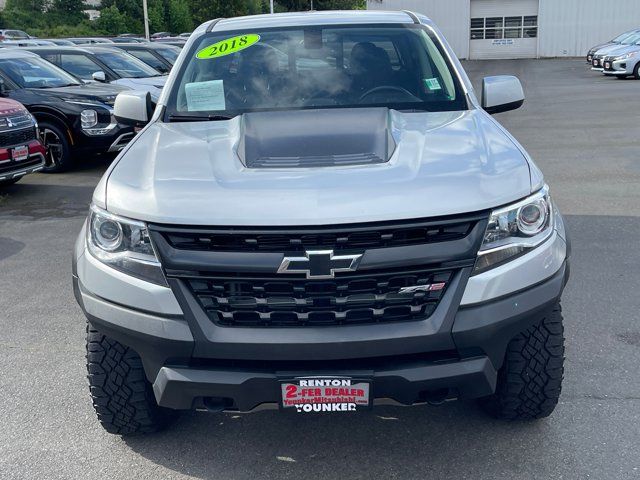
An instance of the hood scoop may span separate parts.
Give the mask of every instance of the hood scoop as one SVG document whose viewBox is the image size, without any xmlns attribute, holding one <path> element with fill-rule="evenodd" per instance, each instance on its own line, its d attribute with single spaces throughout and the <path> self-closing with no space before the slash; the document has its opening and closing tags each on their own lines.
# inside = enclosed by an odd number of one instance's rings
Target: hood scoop
<svg viewBox="0 0 640 480">
<path fill-rule="evenodd" d="M 262 112 L 243 114 L 242 133 L 238 149 L 238 155 L 247 168 L 299 168 L 332 167 L 375 164 L 385 163 L 389 161 L 396 147 L 390 128 L 390 116 L 387 108 L 359 108 L 347 109 L 334 109 Z"/>
</svg>

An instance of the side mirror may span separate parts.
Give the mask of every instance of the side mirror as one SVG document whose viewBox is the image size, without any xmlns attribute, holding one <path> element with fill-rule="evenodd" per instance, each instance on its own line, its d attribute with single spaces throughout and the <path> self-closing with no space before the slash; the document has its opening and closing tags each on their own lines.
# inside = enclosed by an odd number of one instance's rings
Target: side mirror
<svg viewBox="0 0 640 480">
<path fill-rule="evenodd" d="M 98 82 L 105 83 L 106 81 L 106 77 L 105 72 L 101 71 L 97 71 L 92 74 L 92 78 L 93 80 Z"/>
<path fill-rule="evenodd" d="M 136 125 L 148 123 L 151 118 L 154 108 L 149 91 L 126 91 L 117 95 L 114 107 L 114 116 L 118 122 L 128 125 Z"/>
<path fill-rule="evenodd" d="M 482 108 L 490 114 L 500 113 L 516 109 L 522 106 L 525 98 L 522 86 L 517 77 L 502 75 L 498 76 L 484 77 L 482 87 L 482 98 L 481 100 Z"/>
</svg>

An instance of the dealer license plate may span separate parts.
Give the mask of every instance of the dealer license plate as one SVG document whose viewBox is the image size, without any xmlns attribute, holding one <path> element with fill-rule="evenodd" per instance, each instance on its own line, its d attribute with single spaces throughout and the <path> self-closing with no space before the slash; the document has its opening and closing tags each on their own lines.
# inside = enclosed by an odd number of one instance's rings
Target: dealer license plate
<svg viewBox="0 0 640 480">
<path fill-rule="evenodd" d="M 28 158 L 29 154 L 29 150 L 28 146 L 19 146 L 12 149 L 12 159 L 17 162 L 26 160 Z"/>
<path fill-rule="evenodd" d="M 282 401 L 281 405 L 283 409 L 295 411 L 299 413 L 328 412 L 350 412 L 370 407 L 370 382 L 366 380 L 336 376 L 334 377 L 300 377 L 290 380 L 286 380 L 281 383 Z"/>
</svg>

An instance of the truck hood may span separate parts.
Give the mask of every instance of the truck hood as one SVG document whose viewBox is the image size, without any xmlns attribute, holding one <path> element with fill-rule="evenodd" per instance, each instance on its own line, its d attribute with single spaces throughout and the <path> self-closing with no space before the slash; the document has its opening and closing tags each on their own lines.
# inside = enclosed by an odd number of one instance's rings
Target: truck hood
<svg viewBox="0 0 640 480">
<path fill-rule="evenodd" d="M 523 198 L 531 193 L 530 165 L 515 141 L 484 111 L 402 113 L 392 110 L 386 112 L 393 150 L 382 163 L 304 168 L 248 168 L 241 159 L 246 133 L 245 119 L 240 116 L 228 121 L 168 123 L 157 122 L 148 126 L 133 142 L 100 183 L 94 194 L 94 201 L 114 213 L 140 220 L 170 224 L 229 226 L 281 226 L 334 224 L 434 217 L 489 209 Z M 345 140 L 332 133 L 322 138 L 329 146 Z M 306 126 L 309 132 L 317 131 L 311 120 Z"/>
</svg>

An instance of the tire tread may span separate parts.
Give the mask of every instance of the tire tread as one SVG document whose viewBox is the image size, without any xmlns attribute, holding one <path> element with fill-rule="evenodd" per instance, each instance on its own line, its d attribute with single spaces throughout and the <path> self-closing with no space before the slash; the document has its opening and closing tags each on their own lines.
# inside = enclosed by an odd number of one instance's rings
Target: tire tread
<svg viewBox="0 0 640 480">
<path fill-rule="evenodd" d="M 496 393 L 481 400 L 482 405 L 488 413 L 497 418 L 508 420 L 531 420 L 547 417 L 554 411 L 559 399 L 564 371 L 564 331 L 561 305 L 558 303 L 538 324 L 530 327 L 513 338 L 508 345 L 503 366 L 499 372 Z"/>
<path fill-rule="evenodd" d="M 141 359 L 135 351 L 100 333 L 87 321 L 87 337 L 86 348 L 87 374 L 92 402 L 99 421 L 105 430 L 110 433 L 124 435 L 151 433 L 159 430 L 166 425 L 168 417 L 167 412 L 157 406 L 150 384 L 146 379 Z"/>
</svg>

